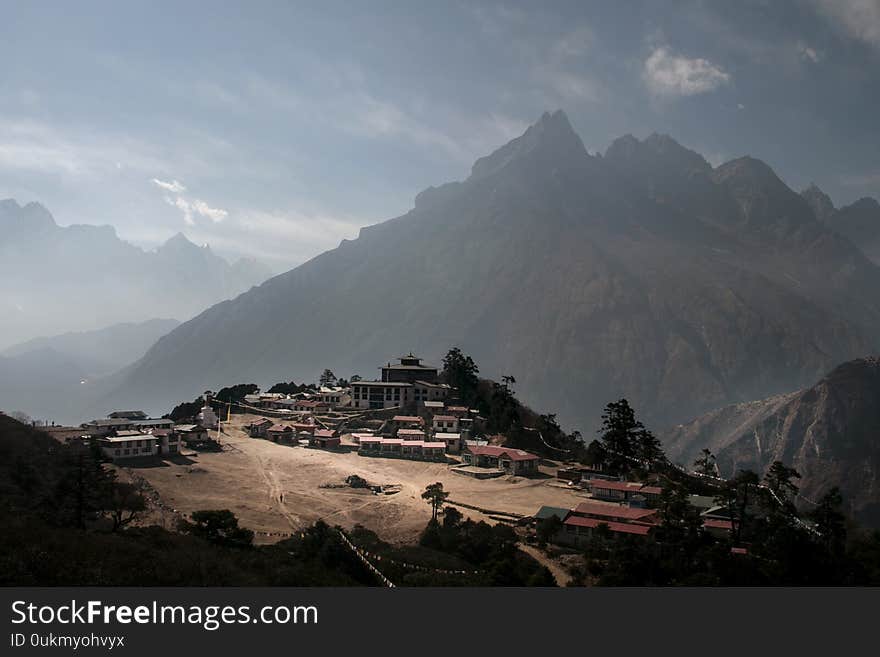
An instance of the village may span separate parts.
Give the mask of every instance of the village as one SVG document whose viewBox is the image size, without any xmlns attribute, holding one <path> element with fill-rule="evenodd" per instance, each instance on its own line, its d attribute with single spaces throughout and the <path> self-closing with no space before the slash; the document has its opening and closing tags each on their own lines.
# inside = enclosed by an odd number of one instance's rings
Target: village
<svg viewBox="0 0 880 657">
<path fill-rule="evenodd" d="M 431 516 L 422 491 L 439 481 L 448 495 L 444 503 L 476 521 L 513 526 L 522 538 L 522 549 L 555 569 L 560 584 L 567 578 L 556 563 L 534 547 L 536 532 L 555 547 L 555 556 L 582 550 L 594 537 L 640 539 L 653 535 L 662 522 L 657 506 L 664 487 L 655 475 L 639 481 L 605 472 L 601 466 L 591 466 L 508 446 L 506 436 L 486 432 L 486 419 L 462 402 L 437 369 L 411 353 L 381 367 L 381 377 L 374 381 L 330 382 L 294 393 L 247 393 L 240 400 L 220 402 L 206 391 L 200 411 L 184 421 L 149 417 L 140 410 L 120 410 L 77 427 L 50 429 L 59 438 L 94 442 L 115 468 L 152 495 L 152 521 L 168 527 L 200 509 L 228 509 L 255 533 L 256 543 L 272 543 L 297 532 L 319 520 L 347 529 L 366 527 L 393 544 L 416 542 Z M 722 540 L 734 528 L 727 508 L 716 504 L 713 496 L 690 495 L 688 502 L 700 516 L 704 533 Z"/>
</svg>

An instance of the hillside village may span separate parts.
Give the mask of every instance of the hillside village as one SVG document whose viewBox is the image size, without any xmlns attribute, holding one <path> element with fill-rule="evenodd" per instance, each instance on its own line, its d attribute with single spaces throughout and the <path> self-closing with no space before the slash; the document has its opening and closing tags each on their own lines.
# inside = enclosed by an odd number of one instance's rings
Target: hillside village
<svg viewBox="0 0 880 657">
<path fill-rule="evenodd" d="M 654 541 L 668 531 L 671 503 L 683 504 L 682 518 L 707 541 L 730 545 L 731 554 L 748 554 L 748 544 L 738 533 L 744 510 L 723 501 L 725 491 L 708 455 L 700 473 L 670 470 L 652 436 L 636 422 L 624 400 L 610 405 L 639 443 L 623 460 L 595 454 L 602 446 L 574 438 L 579 453 L 551 446 L 539 430 L 535 451 L 521 448 L 502 433 L 495 433 L 486 412 L 464 403 L 462 391 L 447 382 L 455 376 L 430 364 L 410 353 L 380 367 L 378 380 L 339 380 L 326 371 L 320 385 L 290 386 L 291 392 L 262 392 L 254 386 L 237 386 L 204 396 L 159 419 L 138 410 L 119 410 L 76 427 L 48 427 L 47 431 L 63 440 L 98 445 L 105 458 L 156 493 L 159 505 L 183 515 L 194 512 L 208 489 L 213 503 L 234 508 L 245 523 L 254 521 L 259 541 L 272 542 L 316 521 L 334 516 L 352 529 L 365 526 L 394 541 L 410 541 L 418 536 L 428 507 L 415 495 L 435 478 L 446 492 L 442 502 L 480 520 L 514 527 L 526 549 L 533 543 L 556 546 L 543 554 L 549 564 L 565 563 L 565 555 L 588 549 L 598 540 Z M 251 489 L 257 476 L 266 478 L 272 505 L 258 511 Z M 240 473 L 232 461 L 243 453 L 253 455 L 257 464 Z M 513 398 L 507 387 L 514 377 L 505 377 L 505 384 L 491 384 L 507 405 Z M 454 349 L 455 363 L 471 362 Z M 193 473 L 211 471 L 211 478 L 193 478 Z M 327 472 L 336 481 L 320 481 Z"/>
</svg>

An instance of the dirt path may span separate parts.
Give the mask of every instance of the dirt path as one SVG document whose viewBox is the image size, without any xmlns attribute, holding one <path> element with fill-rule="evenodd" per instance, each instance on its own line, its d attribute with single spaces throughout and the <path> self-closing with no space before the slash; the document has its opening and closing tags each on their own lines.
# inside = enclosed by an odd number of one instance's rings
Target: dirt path
<svg viewBox="0 0 880 657">
<path fill-rule="evenodd" d="M 553 576 L 556 582 L 557 586 L 563 587 L 568 584 L 571 578 L 565 569 L 539 549 L 533 546 L 519 542 L 518 548 L 523 552 L 535 559 L 540 564 L 546 566 Z"/>
</svg>

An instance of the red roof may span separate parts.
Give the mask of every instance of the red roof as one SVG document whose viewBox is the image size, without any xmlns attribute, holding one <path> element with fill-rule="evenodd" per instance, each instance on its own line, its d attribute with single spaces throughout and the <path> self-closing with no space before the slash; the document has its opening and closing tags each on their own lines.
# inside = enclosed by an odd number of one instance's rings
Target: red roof
<svg viewBox="0 0 880 657">
<path fill-rule="evenodd" d="M 640 535 L 647 535 L 652 527 L 648 525 L 642 525 L 632 524 L 575 516 L 570 516 L 564 521 L 564 525 L 595 528 L 602 524 L 607 525 L 612 532 Z"/>
<path fill-rule="evenodd" d="M 436 421 L 453 422 L 459 419 L 455 416 L 449 415 L 434 415 L 432 420 Z"/>
<path fill-rule="evenodd" d="M 317 429 L 314 433 L 314 437 L 319 438 L 330 438 L 334 437 L 334 432 L 330 430 L 324 429 Z"/>
<path fill-rule="evenodd" d="M 269 428 L 268 431 L 273 432 L 281 432 L 285 433 L 293 431 L 291 427 L 287 425 L 276 424 Z"/>
<path fill-rule="evenodd" d="M 603 488 L 613 490 L 626 491 L 636 493 L 656 494 L 659 495 L 663 490 L 659 487 L 646 485 L 638 482 L 625 482 L 610 480 L 592 479 L 588 482 L 591 488 Z"/>
<path fill-rule="evenodd" d="M 725 529 L 729 531 L 733 530 L 733 523 L 729 520 L 708 518 L 704 520 L 703 526 L 709 528 Z"/>
<path fill-rule="evenodd" d="M 576 507 L 573 512 L 579 515 L 590 515 L 613 518 L 620 518 L 635 521 L 649 522 L 649 519 L 657 513 L 654 509 L 645 509 L 591 502 L 583 502 Z"/>
<path fill-rule="evenodd" d="M 397 433 L 400 436 L 412 436 L 416 435 L 420 436 L 424 436 L 424 431 L 417 429 L 399 429 Z"/>
</svg>

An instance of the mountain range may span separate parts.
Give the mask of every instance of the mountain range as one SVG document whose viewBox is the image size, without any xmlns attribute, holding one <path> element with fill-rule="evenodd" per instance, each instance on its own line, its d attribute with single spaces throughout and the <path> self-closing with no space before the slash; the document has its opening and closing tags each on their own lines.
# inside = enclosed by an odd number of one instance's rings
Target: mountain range
<svg viewBox="0 0 880 657">
<path fill-rule="evenodd" d="M 0 408 L 9 412 L 18 411 L 37 419 L 61 422 L 76 421 L 80 409 L 96 395 L 95 385 L 104 390 L 104 385 L 112 385 L 112 375 L 140 358 L 157 339 L 177 326 L 179 321 L 171 319 L 155 319 L 140 323 L 124 323 L 93 331 L 65 333 L 57 336 L 36 338 L 10 347 L 0 353 Z"/>
<path fill-rule="evenodd" d="M 255 260 L 243 260 L 231 264 L 208 248 L 195 245 L 179 233 L 154 251 L 145 251 L 120 239 L 112 227 L 85 225 L 59 226 L 46 208 L 36 202 L 22 206 L 13 199 L 0 200 L 0 317 L 0 348 L 38 336 L 99 329 L 121 322 L 140 322 L 159 317 L 189 318 L 217 302 L 234 296 L 269 277 L 272 273 Z"/>
<path fill-rule="evenodd" d="M 651 426 L 671 426 L 721 406 L 802 388 L 839 363 L 876 352 L 880 343 L 880 270 L 850 238 L 817 217 L 809 200 L 789 188 L 765 162 L 746 156 L 715 167 L 667 135 L 621 136 L 602 154 L 589 154 L 562 111 L 546 114 L 517 138 L 475 163 L 467 180 L 425 189 L 407 214 L 361 230 L 359 236 L 231 300 L 217 304 L 168 333 L 119 378 L 119 387 L 100 403 L 101 410 L 133 405 L 162 411 L 207 389 L 234 383 L 313 379 L 327 366 L 338 374 L 374 377 L 377 367 L 398 353 L 411 350 L 436 363 L 453 344 L 473 356 L 485 376 L 515 375 L 518 395 L 530 406 L 557 413 L 563 425 L 593 435 L 604 403 L 626 396 Z"/>
<path fill-rule="evenodd" d="M 718 409 L 668 432 L 663 438 L 671 459 L 690 465 L 704 447 L 715 454 L 722 476 L 731 476 L 741 469 L 750 469 L 763 473 L 773 461 L 779 460 L 796 469 L 803 477 L 796 482 L 802 489 L 798 504 L 807 508 L 832 486 L 840 486 L 852 516 L 868 526 L 880 527 L 880 383 L 880 359 L 864 358 L 845 363 L 835 368 L 817 383 L 798 391 L 757 401 L 733 405 Z"/>
<path fill-rule="evenodd" d="M 801 193 L 813 209 L 818 219 L 859 246 L 866 255 L 876 264 L 880 264 L 880 203 L 874 198 L 864 197 L 851 204 L 839 208 L 835 207 L 830 197 L 815 185 L 811 185 Z"/>
</svg>

